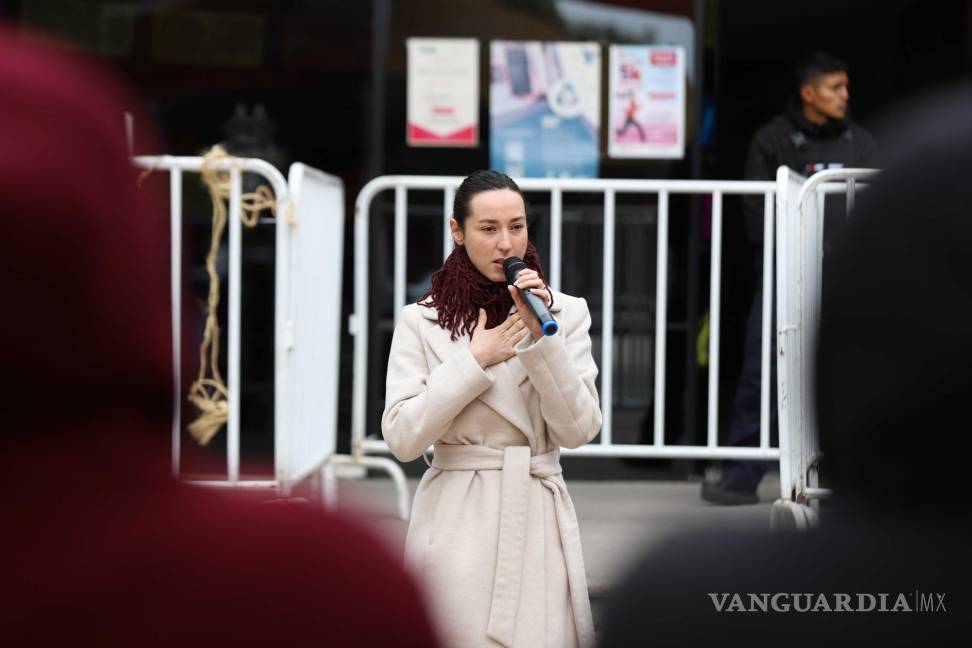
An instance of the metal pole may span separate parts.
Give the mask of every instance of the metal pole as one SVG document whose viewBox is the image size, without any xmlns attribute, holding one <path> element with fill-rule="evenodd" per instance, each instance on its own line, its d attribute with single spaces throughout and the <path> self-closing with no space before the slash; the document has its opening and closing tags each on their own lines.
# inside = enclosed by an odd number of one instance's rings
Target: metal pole
<svg viewBox="0 0 972 648">
<path fill-rule="evenodd" d="M 718 446 L 719 350 L 720 308 L 721 296 L 721 258 L 722 236 L 722 191 L 715 191 L 712 195 L 712 228 L 710 282 L 709 352 L 708 401 L 708 433 L 707 446 L 712 447 Z"/>
<path fill-rule="evenodd" d="M 358 458 L 363 451 L 361 445 L 365 437 L 366 420 L 368 343 L 368 299 L 369 213 L 372 195 L 367 185 L 359 194 L 355 207 L 354 238 L 354 311 L 349 322 L 350 333 L 354 336 L 354 350 L 352 388 L 352 454 Z"/>
<path fill-rule="evenodd" d="M 609 188 L 604 194 L 603 288 L 602 305 L 603 310 L 602 317 L 601 389 L 600 400 L 602 416 L 601 444 L 611 444 L 613 369 L 613 314 L 614 280 L 615 192 Z"/>
<path fill-rule="evenodd" d="M 655 373 L 654 396 L 654 446 L 662 446 L 664 442 L 666 386 L 665 384 L 666 370 L 667 308 L 668 256 L 668 192 L 660 191 L 658 198 L 658 221 L 656 247 L 656 257 L 657 261 L 656 272 Z"/>
<path fill-rule="evenodd" d="M 274 457 L 275 473 L 279 496 L 289 496 L 292 475 L 291 440 L 295 429 L 291 409 L 296 410 L 297 404 L 291 396 L 296 388 L 287 362 L 294 343 L 294 319 L 296 315 L 290 279 L 291 268 L 295 259 L 290 254 L 290 242 L 293 232 L 285 215 L 290 198 L 288 193 L 285 198 L 280 188 L 274 187 L 275 197 L 278 202 L 277 217 L 275 223 L 275 246 L 276 262 L 274 266 L 275 281 L 274 352 L 275 379 L 274 384 Z"/>
<path fill-rule="evenodd" d="M 399 315 L 405 304 L 407 256 L 407 194 L 404 186 L 400 185 L 395 188 L 395 213 L 394 229 L 395 233 L 394 252 L 394 320 L 397 324 Z"/>
<path fill-rule="evenodd" d="M 178 479 L 180 472 L 181 446 L 181 371 L 182 367 L 181 358 L 181 244 L 182 222 L 182 171 L 173 168 L 170 172 L 170 208 L 171 266 L 170 270 L 172 317 L 173 389 L 174 389 L 171 449 L 171 468 L 173 477 Z"/>
<path fill-rule="evenodd" d="M 761 380 L 760 387 L 760 448 L 769 448 L 770 418 L 770 389 L 776 385 L 771 385 L 770 354 L 772 338 L 771 324 L 772 320 L 774 227 L 774 197 L 772 192 L 766 192 L 764 200 L 763 269 L 762 310 Z"/>
<path fill-rule="evenodd" d="M 550 202 L 551 206 L 550 235 L 550 258 L 549 262 L 550 280 L 550 286 L 555 290 L 561 290 L 562 274 L 562 191 L 556 188 L 551 190 Z"/>
<path fill-rule="evenodd" d="M 702 207 L 701 197 L 695 194 L 689 202 L 689 207 L 686 248 L 686 288 L 687 298 L 684 361 L 685 388 L 683 394 L 683 431 L 680 438 L 683 443 L 698 443 L 698 404 L 699 398 L 696 338 L 699 319 L 699 297 L 701 281 L 700 250 Z M 690 162 L 691 178 L 696 179 L 702 177 L 702 129 L 704 98 L 707 94 L 705 82 L 705 47 L 707 35 L 706 16 L 707 0 L 693 0 L 692 9 L 694 28 L 693 50 L 694 54 L 694 75 L 691 92 L 693 99 L 691 109 L 695 135 L 692 140 Z M 696 471 L 692 464 L 678 466 L 686 475 Z M 713 9 L 718 12 L 718 3 L 712 2 Z M 716 66 L 719 60 L 716 56 Z"/>
<path fill-rule="evenodd" d="M 240 336 L 241 314 L 240 310 L 242 274 L 241 267 L 242 234 L 241 209 L 241 171 L 239 165 L 234 165 L 230 172 L 231 190 L 229 204 L 229 248 L 228 303 L 229 319 L 228 342 L 228 405 L 229 409 L 227 427 L 227 479 L 232 482 L 239 481 L 240 428 L 239 423 L 240 379 Z"/>
</svg>

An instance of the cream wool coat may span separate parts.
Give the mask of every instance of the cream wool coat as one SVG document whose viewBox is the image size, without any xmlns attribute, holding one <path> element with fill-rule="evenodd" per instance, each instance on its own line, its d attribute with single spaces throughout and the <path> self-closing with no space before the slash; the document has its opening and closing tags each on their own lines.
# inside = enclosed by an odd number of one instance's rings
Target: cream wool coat
<svg viewBox="0 0 972 648">
<path fill-rule="evenodd" d="M 434 443 L 434 459 L 417 489 L 406 541 L 406 560 L 422 577 L 441 631 L 449 645 L 466 647 L 503 645 L 527 648 L 591 646 L 595 639 L 576 516 L 559 468 L 559 447 L 575 448 L 588 442 L 600 431 L 601 415 L 595 383 L 597 368 L 591 355 L 590 314 L 585 300 L 555 292 L 551 311 L 561 327 L 557 334 L 535 341 L 529 336 L 518 345 L 516 356 L 483 370 L 469 351 L 469 335 L 450 341 L 450 333 L 438 326 L 436 310 L 416 303 L 406 306 L 395 329 L 388 366 L 383 434 L 393 453 L 400 461 L 413 461 Z"/>
</svg>

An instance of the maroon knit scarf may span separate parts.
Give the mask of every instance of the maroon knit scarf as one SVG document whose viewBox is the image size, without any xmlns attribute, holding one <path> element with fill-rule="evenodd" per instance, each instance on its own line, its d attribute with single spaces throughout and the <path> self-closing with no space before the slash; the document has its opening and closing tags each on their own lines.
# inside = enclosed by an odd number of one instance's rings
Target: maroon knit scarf
<svg viewBox="0 0 972 648">
<path fill-rule="evenodd" d="M 471 334 L 477 324 L 479 308 L 483 308 L 487 315 L 486 328 L 492 328 L 506 319 L 514 303 L 508 291 L 506 282 L 494 282 L 480 273 L 472 263 L 464 246 L 457 245 L 441 267 L 431 275 L 431 288 L 418 301 L 436 309 L 439 326 L 451 332 L 451 338 L 454 342 L 459 336 Z M 537 250 L 532 242 L 528 242 L 524 260 L 527 266 L 537 271 L 542 280 L 546 281 Z"/>
</svg>

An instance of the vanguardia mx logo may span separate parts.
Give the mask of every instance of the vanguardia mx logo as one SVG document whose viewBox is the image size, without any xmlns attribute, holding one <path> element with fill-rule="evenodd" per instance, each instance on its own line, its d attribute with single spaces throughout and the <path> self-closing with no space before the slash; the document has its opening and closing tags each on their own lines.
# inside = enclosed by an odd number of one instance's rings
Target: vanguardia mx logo
<svg viewBox="0 0 972 648">
<path fill-rule="evenodd" d="M 786 613 L 827 612 L 919 612 L 946 613 L 945 593 L 925 593 L 915 590 L 913 594 L 867 593 L 707 593 L 717 612 L 754 613 L 763 612 Z"/>
<path fill-rule="evenodd" d="M 944 601 L 945 593 L 922 593 L 916 590 L 915 592 L 916 610 L 920 612 L 947 612 Z"/>
</svg>

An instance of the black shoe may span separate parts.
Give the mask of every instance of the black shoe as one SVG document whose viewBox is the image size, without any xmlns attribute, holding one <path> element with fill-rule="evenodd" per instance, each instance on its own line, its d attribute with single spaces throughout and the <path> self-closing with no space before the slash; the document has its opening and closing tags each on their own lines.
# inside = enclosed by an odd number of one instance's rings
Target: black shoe
<svg viewBox="0 0 972 648">
<path fill-rule="evenodd" d="M 754 489 L 724 476 L 718 482 L 704 480 L 701 491 L 702 499 L 712 503 L 726 505 L 748 505 L 758 503 L 758 497 Z"/>
</svg>

